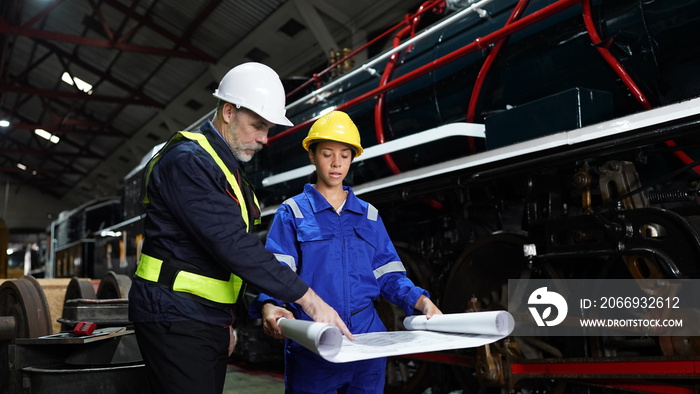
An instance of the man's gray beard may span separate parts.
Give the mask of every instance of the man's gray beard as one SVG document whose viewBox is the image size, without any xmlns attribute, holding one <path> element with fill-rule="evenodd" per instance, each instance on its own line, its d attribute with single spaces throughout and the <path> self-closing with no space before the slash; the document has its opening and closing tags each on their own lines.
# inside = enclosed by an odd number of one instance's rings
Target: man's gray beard
<svg viewBox="0 0 700 394">
<path fill-rule="evenodd" d="M 262 147 L 258 145 L 251 146 L 238 146 L 232 149 L 234 156 L 240 161 L 245 163 L 249 161 L 253 158 L 254 154 L 258 152 Z M 247 149 L 255 149 L 255 152 L 252 154 L 245 153 Z"/>
</svg>

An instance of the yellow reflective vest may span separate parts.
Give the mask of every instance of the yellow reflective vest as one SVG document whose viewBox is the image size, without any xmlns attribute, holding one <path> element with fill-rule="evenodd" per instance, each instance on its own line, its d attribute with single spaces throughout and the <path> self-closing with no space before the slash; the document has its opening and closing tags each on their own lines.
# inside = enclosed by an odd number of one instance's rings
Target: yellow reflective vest
<svg viewBox="0 0 700 394">
<path fill-rule="evenodd" d="M 179 269 L 171 283 L 167 283 L 174 292 L 188 293 L 217 304 L 232 305 L 237 301 L 243 283 L 242 279 L 232 273 L 228 281 L 217 279 Z M 203 134 L 193 132 L 181 131 L 173 136 L 159 153 L 150 161 L 146 170 L 146 187 L 147 187 L 153 167 L 167 149 L 176 143 L 185 139 L 197 142 L 213 159 L 223 172 L 234 193 L 235 197 L 239 203 L 243 219 L 246 225 L 246 231 L 251 231 L 249 212 L 244 194 L 235 176 L 224 163 Z M 135 276 L 153 282 L 159 282 L 164 261 L 158 258 L 141 253 Z M 259 202 L 253 193 L 254 203 L 259 212 Z M 147 193 L 143 200 L 145 204 L 149 203 Z M 254 218 L 254 224 L 259 224 L 260 218 Z"/>
</svg>

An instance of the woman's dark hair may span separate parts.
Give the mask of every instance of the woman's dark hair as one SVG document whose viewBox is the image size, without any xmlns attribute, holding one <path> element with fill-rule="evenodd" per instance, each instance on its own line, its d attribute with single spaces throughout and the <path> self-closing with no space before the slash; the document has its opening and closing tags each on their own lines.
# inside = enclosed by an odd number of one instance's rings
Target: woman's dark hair
<svg viewBox="0 0 700 394">
<path fill-rule="evenodd" d="M 307 182 L 312 185 L 317 183 L 318 182 L 318 178 L 316 170 L 315 170 L 307 177 Z M 308 148 L 310 153 L 315 154 L 316 152 L 316 148 L 318 144 L 318 140 L 310 144 Z"/>
</svg>

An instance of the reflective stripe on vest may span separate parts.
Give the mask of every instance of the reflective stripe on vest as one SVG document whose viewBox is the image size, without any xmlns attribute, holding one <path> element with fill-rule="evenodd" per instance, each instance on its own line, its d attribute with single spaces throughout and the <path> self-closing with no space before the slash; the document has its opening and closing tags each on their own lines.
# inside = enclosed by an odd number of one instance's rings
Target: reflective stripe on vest
<svg viewBox="0 0 700 394">
<path fill-rule="evenodd" d="M 235 304 L 242 285 L 242 279 L 232 274 L 229 280 L 225 281 L 204 276 L 185 271 L 179 271 L 176 276 L 172 284 L 172 291 L 189 293 L 217 303 L 226 304 Z M 140 257 L 136 272 L 136 276 L 152 282 L 158 282 L 163 261 L 142 253 Z"/>
<path fill-rule="evenodd" d="M 242 285 L 242 278 L 232 274 L 228 282 L 185 271 L 179 271 L 172 285 L 172 290 L 178 292 L 186 292 L 214 302 L 225 304 L 232 304 L 236 302 Z M 203 134 L 184 131 L 180 131 L 174 135 L 148 165 L 146 175 L 146 189 L 154 166 L 164 152 L 175 143 L 180 141 L 184 138 L 197 142 L 212 158 L 222 171 L 233 190 L 235 196 L 238 201 L 242 217 L 246 225 L 246 231 L 250 231 L 251 226 L 249 222 L 248 209 L 244 195 L 234 175 L 224 163 Z M 142 253 L 140 257 L 136 272 L 138 277 L 157 283 L 163 261 Z M 257 197 L 253 194 L 254 203 L 259 208 Z M 142 202 L 149 203 L 147 193 Z M 254 224 L 258 224 L 258 218 Z"/>
<path fill-rule="evenodd" d="M 197 142 L 212 158 L 220 169 L 221 169 L 232 188 L 235 196 L 239 203 L 243 219 L 246 225 L 246 231 L 250 231 L 250 226 L 249 222 L 248 209 L 244 195 L 236 178 L 216 152 L 203 134 L 194 132 L 180 131 L 174 135 L 154 158 L 150 162 L 146 171 L 146 190 L 149 181 L 152 169 L 163 153 L 175 143 L 180 141 L 184 138 Z M 253 194 L 254 204 L 259 208 L 259 203 L 254 193 Z M 149 203 L 148 195 L 146 194 L 143 201 L 145 203 Z M 257 219 L 254 224 L 259 224 L 260 219 Z"/>
</svg>

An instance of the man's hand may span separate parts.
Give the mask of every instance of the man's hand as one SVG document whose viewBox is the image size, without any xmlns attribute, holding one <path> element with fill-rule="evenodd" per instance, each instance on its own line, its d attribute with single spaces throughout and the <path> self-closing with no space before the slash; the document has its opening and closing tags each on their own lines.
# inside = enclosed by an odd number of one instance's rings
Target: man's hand
<svg viewBox="0 0 700 394">
<path fill-rule="evenodd" d="M 343 334 L 349 339 L 355 341 L 353 336 L 335 310 L 316 294 L 310 287 L 303 296 L 295 302 L 301 306 L 305 313 L 309 315 L 314 321 L 332 324 L 338 327 Z"/>
<path fill-rule="evenodd" d="M 237 340 L 237 337 L 232 325 L 231 325 L 227 328 L 229 328 L 229 332 L 230 338 L 228 349 L 228 356 L 230 357 L 234 351 Z"/>
<path fill-rule="evenodd" d="M 282 339 L 285 337 L 281 334 L 281 330 L 277 322 L 281 317 L 292 319 L 294 319 L 293 314 L 288 310 L 270 303 L 263 304 L 262 311 L 263 329 L 266 334 L 278 339 Z"/>
<path fill-rule="evenodd" d="M 444 314 L 440 310 L 429 298 L 422 294 L 417 302 L 416 301 L 415 309 L 420 310 L 426 317 L 426 319 L 430 319 L 434 315 L 440 315 Z"/>
</svg>

